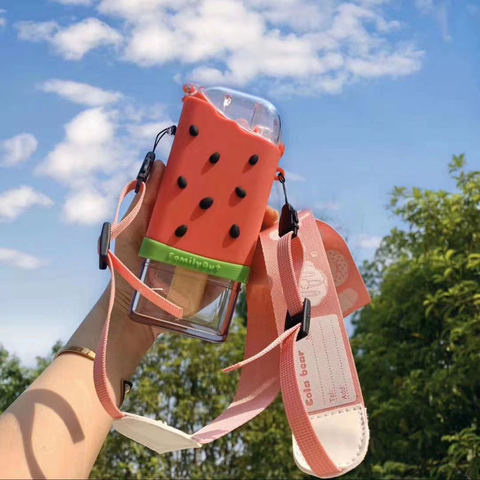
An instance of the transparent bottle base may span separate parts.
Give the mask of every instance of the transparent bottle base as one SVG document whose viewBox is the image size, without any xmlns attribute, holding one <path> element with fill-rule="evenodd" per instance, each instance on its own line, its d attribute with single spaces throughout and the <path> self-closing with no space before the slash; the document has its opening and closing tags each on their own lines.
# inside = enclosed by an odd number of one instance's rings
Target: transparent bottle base
<svg viewBox="0 0 480 480">
<path fill-rule="evenodd" d="M 142 281 L 160 295 L 183 308 L 184 314 L 182 318 L 174 317 L 147 300 L 138 292 L 133 296 L 130 315 L 133 320 L 189 336 L 212 342 L 222 342 L 226 340 L 231 320 L 233 315 L 240 286 L 238 282 L 227 280 L 200 272 L 147 259 L 144 263 L 140 277 Z"/>
</svg>

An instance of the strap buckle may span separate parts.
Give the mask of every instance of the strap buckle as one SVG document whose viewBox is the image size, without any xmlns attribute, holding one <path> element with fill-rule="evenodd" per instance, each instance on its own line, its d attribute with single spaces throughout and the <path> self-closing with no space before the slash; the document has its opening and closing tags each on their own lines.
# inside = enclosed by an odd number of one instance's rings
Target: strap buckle
<svg viewBox="0 0 480 480">
<path fill-rule="evenodd" d="M 285 331 L 293 327 L 298 324 L 301 324 L 301 327 L 297 335 L 297 341 L 298 341 L 306 337 L 309 333 L 310 328 L 311 310 L 311 303 L 309 299 L 305 297 L 302 310 L 295 315 L 291 316 L 287 310 L 285 325 Z"/>
<path fill-rule="evenodd" d="M 150 175 L 152 167 L 156 157 L 154 152 L 150 150 L 146 155 L 138 173 L 136 178 L 137 182 L 135 190 L 135 194 L 139 192 L 141 183 L 145 183 L 148 179 Z"/>
<path fill-rule="evenodd" d="M 110 248 L 111 238 L 111 222 L 105 222 L 102 227 L 101 233 L 98 242 L 99 264 L 99 269 L 104 270 L 107 268 L 108 264 L 107 260 L 108 252 Z"/>
<path fill-rule="evenodd" d="M 295 238 L 297 236 L 299 228 L 299 223 L 298 214 L 294 207 L 290 203 L 285 203 L 282 208 L 280 217 L 279 222 L 279 226 L 278 228 L 280 237 L 288 233 L 289 232 L 293 232 L 292 238 Z"/>
<path fill-rule="evenodd" d="M 280 237 L 281 237 L 289 232 L 293 232 L 292 238 L 295 238 L 297 236 L 299 228 L 299 223 L 298 214 L 295 209 L 288 201 L 285 182 L 286 180 L 284 175 L 282 171 L 279 171 L 277 175 L 278 180 L 282 185 L 285 201 L 281 211 L 279 222 L 278 231 Z"/>
</svg>

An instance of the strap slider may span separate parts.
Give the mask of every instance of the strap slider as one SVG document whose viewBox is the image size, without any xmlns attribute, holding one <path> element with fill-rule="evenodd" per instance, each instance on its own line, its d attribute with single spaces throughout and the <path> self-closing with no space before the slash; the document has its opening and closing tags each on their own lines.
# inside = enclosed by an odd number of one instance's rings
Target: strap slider
<svg viewBox="0 0 480 480">
<path fill-rule="evenodd" d="M 299 228 L 299 223 L 298 214 L 294 207 L 290 203 L 285 203 L 282 208 L 280 217 L 279 222 L 279 228 L 278 226 L 279 236 L 281 237 L 289 232 L 293 232 L 292 238 L 295 238 L 297 236 Z"/>
<path fill-rule="evenodd" d="M 111 236 L 111 223 L 105 222 L 102 227 L 102 228 L 98 243 L 99 263 L 99 269 L 104 270 L 107 268 L 108 264 L 107 260 L 108 252 L 110 248 Z"/>
<path fill-rule="evenodd" d="M 301 324 L 301 327 L 298 333 L 297 337 L 297 341 L 298 341 L 306 337 L 309 333 L 310 328 L 311 310 L 311 303 L 309 299 L 305 297 L 302 310 L 295 315 L 291 316 L 287 310 L 285 325 L 285 331 L 293 327 L 298 324 Z"/>
<path fill-rule="evenodd" d="M 141 183 L 145 183 L 148 179 L 151 172 L 152 167 L 156 157 L 154 152 L 150 150 L 146 155 L 138 173 L 136 180 L 137 180 L 137 184 L 135 189 L 135 193 L 139 193 Z"/>
</svg>

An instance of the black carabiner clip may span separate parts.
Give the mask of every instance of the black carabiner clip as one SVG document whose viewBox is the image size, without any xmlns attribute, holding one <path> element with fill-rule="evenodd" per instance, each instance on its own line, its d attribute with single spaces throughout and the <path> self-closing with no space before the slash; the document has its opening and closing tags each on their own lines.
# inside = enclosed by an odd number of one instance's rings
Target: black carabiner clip
<svg viewBox="0 0 480 480">
<path fill-rule="evenodd" d="M 282 186 L 284 194 L 285 202 L 282 208 L 280 216 L 279 223 L 278 232 L 280 237 L 281 237 L 289 232 L 293 232 L 292 238 L 295 238 L 297 236 L 299 228 L 299 223 L 298 214 L 294 207 L 288 202 L 286 187 L 285 182 L 286 180 L 283 174 L 280 171 L 278 174 L 278 179 Z"/>
</svg>

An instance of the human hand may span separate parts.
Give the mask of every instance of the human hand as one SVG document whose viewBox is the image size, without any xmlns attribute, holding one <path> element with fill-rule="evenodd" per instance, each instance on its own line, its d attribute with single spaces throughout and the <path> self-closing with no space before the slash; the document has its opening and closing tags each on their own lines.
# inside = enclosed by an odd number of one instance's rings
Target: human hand
<svg viewBox="0 0 480 480">
<path fill-rule="evenodd" d="M 119 275 L 115 274 L 116 291 L 109 336 L 109 347 L 107 361 L 107 375 L 118 399 L 120 398 L 122 379 L 130 379 L 138 365 L 157 337 L 161 333 L 161 329 L 132 321 L 129 317 L 130 303 L 135 290 Z M 162 162 L 156 161 L 153 166 L 142 205 L 137 215 L 131 223 L 115 241 L 115 252 L 119 259 L 136 275 L 140 275 L 143 259 L 138 254 L 142 242 L 146 232 L 161 182 L 165 166 Z M 109 285 L 97 303 L 67 344 L 85 346 L 95 351 L 106 316 L 109 298 Z M 267 205 L 262 224 L 262 229 L 271 227 L 278 219 L 279 215 L 277 211 Z M 135 196 L 129 208 L 129 212 L 139 199 Z"/>
<path fill-rule="evenodd" d="M 148 225 L 159 190 L 165 166 L 162 162 L 156 161 L 153 166 L 150 177 L 147 183 L 147 187 L 142 206 L 134 220 L 122 234 L 116 239 L 115 252 L 125 265 L 138 277 L 140 273 L 144 259 L 138 255 L 143 240 L 145 236 Z M 116 305 L 127 314 L 130 308 L 131 300 L 135 290 L 120 276 L 116 275 L 115 279 L 116 283 Z M 271 207 L 267 205 L 262 223 L 262 230 L 271 226 L 277 221 L 279 216 L 278 212 Z M 136 203 L 137 199 L 135 198 L 130 206 L 129 211 L 133 208 Z"/>
</svg>

